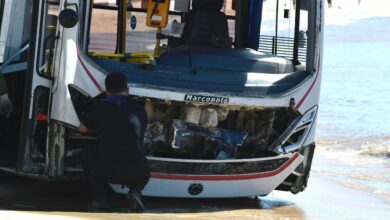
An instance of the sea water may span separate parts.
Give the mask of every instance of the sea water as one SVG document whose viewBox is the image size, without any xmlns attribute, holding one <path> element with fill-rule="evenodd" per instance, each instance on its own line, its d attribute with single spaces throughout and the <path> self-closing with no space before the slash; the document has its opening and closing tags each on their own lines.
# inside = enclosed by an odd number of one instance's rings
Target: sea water
<svg viewBox="0 0 390 220">
<path fill-rule="evenodd" d="M 313 171 L 323 173 L 328 177 L 347 186 L 380 194 L 390 202 L 390 17 L 370 17 L 339 24 L 325 25 L 325 34 L 323 70 L 323 77 L 320 104 L 319 121 L 317 129 L 317 154 L 331 160 L 321 161 L 313 164 Z"/>
</svg>

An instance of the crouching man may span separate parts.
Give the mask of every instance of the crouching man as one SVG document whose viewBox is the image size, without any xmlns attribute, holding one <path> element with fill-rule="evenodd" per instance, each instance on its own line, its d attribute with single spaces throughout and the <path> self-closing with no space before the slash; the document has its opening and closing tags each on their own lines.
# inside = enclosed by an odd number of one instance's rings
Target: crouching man
<svg viewBox="0 0 390 220">
<path fill-rule="evenodd" d="M 101 100 L 95 104 L 87 117 L 82 122 L 79 128 L 80 133 L 85 134 L 92 130 L 96 131 L 99 138 L 99 145 L 95 148 L 85 148 L 81 154 L 82 164 L 89 178 L 93 193 L 94 199 L 89 205 L 90 210 L 103 210 L 108 208 L 107 204 L 106 191 L 108 183 L 126 184 L 130 187 L 128 198 L 132 205 L 132 209 L 144 210 L 144 207 L 141 200 L 141 191 L 150 179 L 150 169 L 146 158 L 144 155 L 143 144 L 144 134 L 147 123 L 147 116 L 144 107 L 138 104 L 129 97 L 126 77 L 119 73 L 110 73 L 105 80 L 107 98 Z"/>
</svg>

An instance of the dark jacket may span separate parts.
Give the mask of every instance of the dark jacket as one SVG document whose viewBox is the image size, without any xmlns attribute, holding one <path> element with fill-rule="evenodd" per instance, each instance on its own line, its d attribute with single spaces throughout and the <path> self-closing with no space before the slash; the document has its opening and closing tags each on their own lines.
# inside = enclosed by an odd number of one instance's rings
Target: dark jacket
<svg viewBox="0 0 390 220">
<path fill-rule="evenodd" d="M 82 123 L 89 129 L 98 131 L 99 143 L 94 152 L 95 159 L 95 167 L 93 171 L 98 175 L 120 182 L 124 182 L 129 181 L 133 182 L 146 176 L 149 177 L 150 172 L 147 160 L 143 152 L 143 143 L 144 135 L 147 123 L 147 116 L 144 108 L 129 97 L 121 95 L 114 95 L 100 101 L 93 107 L 90 113 Z"/>
</svg>

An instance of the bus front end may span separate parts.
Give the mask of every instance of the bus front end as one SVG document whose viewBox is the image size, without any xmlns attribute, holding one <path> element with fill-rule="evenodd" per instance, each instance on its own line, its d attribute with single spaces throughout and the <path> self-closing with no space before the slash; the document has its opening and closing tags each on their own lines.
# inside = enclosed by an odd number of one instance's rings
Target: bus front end
<svg viewBox="0 0 390 220">
<path fill-rule="evenodd" d="M 131 1 L 68 0 L 60 2 L 59 11 L 72 10 L 79 16 L 76 24 L 70 25 L 60 16 L 52 68 L 53 75 L 56 81 L 51 89 L 50 122 L 57 125 L 50 128 L 49 132 L 62 134 L 63 140 L 56 144 L 61 147 L 63 163 L 56 166 L 57 175 L 72 175 L 81 170 L 77 152 L 85 146 L 95 144 L 97 140 L 93 137 L 80 136 L 76 129 L 95 100 L 104 96 L 104 79 L 109 72 L 121 72 L 127 77 L 130 95 L 145 107 L 148 115 L 148 125 L 144 140 L 146 153 L 152 170 L 151 179 L 142 194 L 150 196 L 203 198 L 236 197 L 266 195 L 276 189 L 296 193 L 303 191 L 307 184 L 315 146 L 315 133 L 321 80 L 322 22 L 322 0 L 288 1 L 283 4 L 276 0 L 239 0 Z M 111 185 L 116 192 L 127 193 L 127 187 Z M 53 160 L 49 155 L 46 163 L 50 165 Z M 51 148 L 49 140 L 47 151 Z"/>
</svg>

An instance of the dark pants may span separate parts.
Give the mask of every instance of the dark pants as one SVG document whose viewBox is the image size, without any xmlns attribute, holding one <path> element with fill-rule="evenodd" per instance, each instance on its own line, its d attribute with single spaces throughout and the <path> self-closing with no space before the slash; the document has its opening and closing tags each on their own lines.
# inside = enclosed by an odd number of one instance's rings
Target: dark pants
<svg viewBox="0 0 390 220">
<path fill-rule="evenodd" d="M 90 147 L 88 147 L 83 150 L 81 154 L 81 160 L 82 166 L 84 170 L 87 175 L 92 192 L 94 201 L 98 202 L 99 205 L 107 205 L 107 192 L 108 182 L 101 176 L 97 174 L 98 164 L 97 165 L 96 152 Z"/>
<path fill-rule="evenodd" d="M 99 203 L 99 205 L 106 205 L 107 201 L 107 191 L 108 183 L 121 184 L 129 186 L 131 190 L 137 190 L 141 191 L 146 185 L 149 180 L 150 174 L 142 175 L 135 174 L 130 178 L 125 178 L 126 174 L 122 175 L 124 176 L 113 177 L 100 171 L 104 169 L 98 160 L 97 152 L 96 152 L 95 148 L 85 148 L 81 154 L 81 161 L 83 168 L 86 173 L 89 180 L 90 185 L 92 189 L 93 199 Z M 122 169 L 119 166 L 117 170 Z"/>
</svg>

